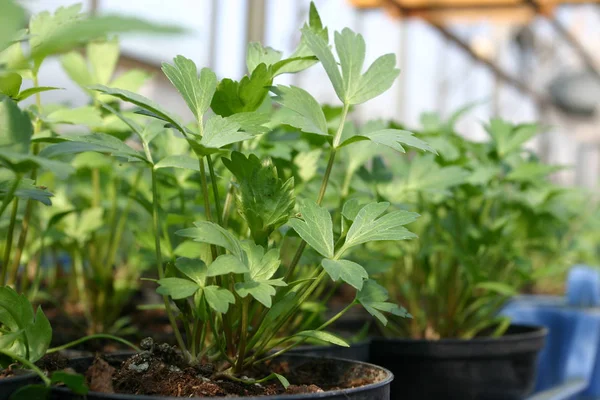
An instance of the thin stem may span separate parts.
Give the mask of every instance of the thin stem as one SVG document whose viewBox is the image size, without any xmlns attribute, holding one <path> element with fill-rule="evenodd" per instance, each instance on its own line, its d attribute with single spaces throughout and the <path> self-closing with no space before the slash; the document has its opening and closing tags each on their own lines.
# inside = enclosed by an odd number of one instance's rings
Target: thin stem
<svg viewBox="0 0 600 400">
<path fill-rule="evenodd" d="M 129 341 L 110 334 L 92 334 L 63 345 L 48 349 L 45 354 L 49 354 L 60 351 L 70 348 L 90 340 L 99 339 L 107 339 L 116 341 L 125 345 L 131 348 L 137 352 L 141 351 L 139 347 Z"/>
<path fill-rule="evenodd" d="M 1 206 L 0 207 L 0 218 L 10 203 L 22 179 L 20 175 L 18 175 L 15 180 L 13 184 L 9 189 L 5 196 Z"/>
<path fill-rule="evenodd" d="M 235 189 L 235 187 L 231 181 L 225 199 L 224 207 L 222 215 L 223 227 L 227 229 L 230 214 L 231 206 L 233 203 L 233 196 Z"/>
<path fill-rule="evenodd" d="M 17 215 L 18 207 L 18 198 L 15 197 L 14 200 L 8 230 L 7 238 L 5 246 L 3 260 L 2 264 L 1 283 L 0 287 L 6 285 L 7 274 L 13 239 L 14 233 L 14 229 Z"/>
<path fill-rule="evenodd" d="M 92 316 L 90 304 L 89 300 L 87 296 L 87 292 L 82 258 L 77 244 L 74 250 L 73 255 L 73 266 L 75 274 L 75 282 L 80 301 L 83 307 L 84 313 L 88 321 L 92 323 Z"/>
<path fill-rule="evenodd" d="M 155 240 L 155 250 L 157 265 L 159 279 L 164 279 L 164 273 L 160 239 L 161 234 L 159 220 L 158 188 L 157 184 L 156 173 L 153 167 L 151 169 L 152 194 L 153 212 L 153 225 Z M 178 345 L 184 354 L 188 353 L 171 308 L 171 305 L 167 296 L 162 296 L 165 306 L 166 313 L 176 338 Z"/>
<path fill-rule="evenodd" d="M 333 167 L 338 146 L 339 146 L 349 108 L 350 105 L 344 104 L 339 126 L 334 137 L 330 151 L 329 158 L 325 173 L 323 177 L 317 200 L 317 204 L 320 205 L 325 195 L 331 173 Z M 289 280 L 293 274 L 294 270 L 298 263 L 306 246 L 306 242 L 304 240 L 300 245 L 294 256 L 286 274 L 284 280 Z"/>
<path fill-rule="evenodd" d="M 216 176 L 213 163 L 210 155 L 207 155 L 207 160 L 213 193 L 217 218 L 217 221 L 219 225 L 223 226 L 223 221 L 222 217 L 220 201 L 218 188 Z"/>
<path fill-rule="evenodd" d="M 100 176 L 99 169 L 97 168 L 93 168 L 92 171 L 92 182 L 93 188 L 92 207 L 99 207 L 100 203 Z"/>
<path fill-rule="evenodd" d="M 238 356 L 237 363 L 234 370 L 238 373 L 241 373 L 243 369 L 243 362 L 245 357 L 248 325 L 249 297 L 242 300 L 242 319 L 240 329 L 240 340 Z"/>
<path fill-rule="evenodd" d="M 33 209 L 33 202 L 30 198 L 26 204 L 26 206 L 22 223 L 22 227 L 19 236 L 11 268 L 11 271 L 8 283 L 16 285 L 18 271 L 21 261 L 22 254 L 24 250 L 26 240 L 29 226 L 29 223 Z"/>
<path fill-rule="evenodd" d="M 199 157 L 199 163 L 201 184 L 203 195 L 203 199 L 206 217 L 207 221 L 212 222 L 212 216 L 209 197 L 208 188 L 208 184 L 206 178 L 206 172 L 203 157 Z M 213 260 L 217 258 L 217 250 L 215 244 L 210 246 Z"/>
<path fill-rule="evenodd" d="M 6 356 L 19 362 L 37 374 L 43 381 L 46 386 L 50 386 L 51 381 L 42 370 L 38 368 L 35 364 L 28 360 L 16 354 L 6 350 L 0 348 L 0 353 Z"/>
</svg>

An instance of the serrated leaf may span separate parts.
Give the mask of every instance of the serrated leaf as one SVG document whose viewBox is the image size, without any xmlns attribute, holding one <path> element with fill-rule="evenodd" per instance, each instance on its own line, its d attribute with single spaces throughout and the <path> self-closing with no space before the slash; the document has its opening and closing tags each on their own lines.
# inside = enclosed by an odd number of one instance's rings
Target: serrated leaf
<svg viewBox="0 0 600 400">
<path fill-rule="evenodd" d="M 364 284 L 362 290 L 359 291 L 356 298 L 359 303 L 373 316 L 379 320 L 384 326 L 387 325 L 387 319 L 383 312 L 390 313 L 397 316 L 406 317 L 410 316 L 405 309 L 393 303 L 387 302 L 388 298 L 388 292 L 381 286 L 372 280 L 367 280 Z"/>
<path fill-rule="evenodd" d="M 269 308 L 272 306 L 272 298 L 276 293 L 275 288 L 268 284 L 263 282 L 249 281 L 242 282 L 235 283 L 235 289 L 240 297 L 244 298 L 250 295 L 266 307 Z"/>
<path fill-rule="evenodd" d="M 224 118 L 218 115 L 214 115 L 206 122 L 202 138 L 200 142 L 201 145 L 208 148 L 218 149 L 224 146 L 252 138 L 255 135 L 241 130 L 241 124 L 234 120 L 228 118 Z"/>
<path fill-rule="evenodd" d="M 176 234 L 179 236 L 191 238 L 196 241 L 211 244 L 225 248 L 233 254 L 240 257 L 244 254 L 239 240 L 228 231 L 217 224 L 206 221 L 194 222 L 195 228 L 190 228 L 177 231 Z"/>
<path fill-rule="evenodd" d="M 253 281 L 266 282 L 270 280 L 277 270 L 280 264 L 279 250 L 275 248 L 270 250 L 265 253 L 263 246 L 255 244 L 250 241 L 243 241 L 242 246 L 247 256 L 248 261 L 249 277 Z"/>
<path fill-rule="evenodd" d="M 206 113 L 210 105 L 217 86 L 217 79 L 215 73 L 208 68 L 202 68 L 199 78 L 196 64 L 191 60 L 180 55 L 174 58 L 174 66 L 163 62 L 162 69 L 167 77 L 179 92 L 192 112 L 195 116 L 197 121 L 201 120 L 202 116 Z"/>
<path fill-rule="evenodd" d="M 305 132 L 328 136 L 327 122 L 320 104 L 307 92 L 299 87 L 293 86 L 288 87 L 281 85 L 270 89 L 275 95 L 272 99 L 290 111 L 285 114 L 285 124 L 295 127 Z"/>
<path fill-rule="evenodd" d="M 403 226 L 417 219 L 419 214 L 402 210 L 397 210 L 381 216 L 389 207 L 389 203 L 385 202 L 368 204 L 361 209 L 356 216 L 347 234 L 344 247 L 348 248 L 360 244 L 373 241 L 402 240 L 416 238 L 416 235 L 405 228 Z"/>
<path fill-rule="evenodd" d="M 321 62 L 330 80 L 339 99 L 345 104 L 350 105 L 359 104 L 379 95 L 389 89 L 400 72 L 395 66 L 395 54 L 387 54 L 379 58 L 362 74 L 366 52 L 364 38 L 345 27 L 341 32 L 335 32 L 335 44 L 340 63 L 341 72 L 329 47 L 326 39 L 306 27 L 302 31 L 308 46 Z"/>
<path fill-rule="evenodd" d="M 0 287 L 0 322 L 5 330 L 13 333 L 20 332 L 20 337 L 15 340 L 11 340 L 12 344 L 6 350 L 16 354 L 32 362 L 35 362 L 45 355 L 52 338 L 52 329 L 48 320 L 39 306 L 35 314 L 32 306 L 24 295 L 17 294 L 11 287 Z"/>
<path fill-rule="evenodd" d="M 181 132 L 186 132 L 186 131 L 182 124 L 179 122 L 177 117 L 173 116 L 158 105 L 147 98 L 127 90 L 112 88 L 101 85 L 94 85 L 89 87 L 89 89 L 98 91 L 105 94 L 115 97 L 138 106 L 148 111 L 173 125 L 177 129 Z"/>
<path fill-rule="evenodd" d="M 154 169 L 169 168 L 171 167 L 196 171 L 200 171 L 200 168 L 198 159 L 187 155 L 181 154 L 183 155 L 171 155 L 164 158 L 154 165 Z"/>
<path fill-rule="evenodd" d="M 334 254 L 334 247 L 331 216 L 328 211 L 324 208 L 311 201 L 303 201 L 300 207 L 301 219 L 297 218 L 290 219 L 288 223 L 299 235 L 302 239 L 308 243 L 311 247 L 322 255 L 327 258 L 332 258 Z"/>
<path fill-rule="evenodd" d="M 278 177 L 277 170 L 270 160 L 261 161 L 254 155 L 245 156 L 238 152 L 232 152 L 230 160 L 223 157 L 222 162 L 235 176 L 239 185 L 236 194 L 239 212 L 246 221 L 251 231 L 252 236 L 257 243 L 265 244 L 271 233 L 280 226 L 287 222 L 293 211 L 295 205 L 294 188 L 294 182 L 293 178 L 284 181 Z"/>
<path fill-rule="evenodd" d="M 259 64 L 264 63 L 268 68 L 282 59 L 282 52 L 276 50 L 270 47 L 263 47 L 260 43 L 256 42 L 251 42 L 248 46 L 247 54 L 246 59 L 246 64 L 249 75 L 254 71 Z"/>
<path fill-rule="evenodd" d="M 436 151 L 425 142 L 415 137 L 412 132 L 395 129 L 386 129 L 377 131 L 359 134 L 351 137 L 340 144 L 337 148 L 340 148 L 359 141 L 366 140 L 389 147 L 399 152 L 404 153 L 405 151 L 403 144 L 421 150 L 436 153 Z"/>
<path fill-rule="evenodd" d="M 268 89 L 272 84 L 272 76 L 265 63 L 260 63 L 249 76 L 244 76 L 240 82 L 229 79 L 223 79 L 218 85 L 211 104 L 212 110 L 218 115 L 225 117 L 242 112 L 249 112 L 256 111 L 263 102 L 268 93 Z"/>
<path fill-rule="evenodd" d="M 234 256 L 230 254 L 226 254 L 218 257 L 209 265 L 207 275 L 210 277 L 222 275 L 226 275 L 230 273 L 238 274 L 250 272 L 248 268 L 239 258 Z"/>
<path fill-rule="evenodd" d="M 298 333 L 293 336 L 305 337 L 319 340 L 328 343 L 344 347 L 349 347 L 349 345 L 346 341 L 339 337 L 329 332 L 312 330 L 304 331 Z"/>
<path fill-rule="evenodd" d="M 177 270 L 196 283 L 199 287 L 204 287 L 208 270 L 206 264 L 202 260 L 198 259 L 192 259 L 185 257 L 179 257 L 175 262 L 175 266 Z"/>
<path fill-rule="evenodd" d="M 333 281 L 342 280 L 358 290 L 361 290 L 364 280 L 368 279 L 368 274 L 362 266 L 354 262 L 346 260 L 339 260 L 323 259 L 322 266 Z"/>
<path fill-rule="evenodd" d="M 227 312 L 229 308 L 229 304 L 235 304 L 235 298 L 229 290 L 212 285 L 204 288 L 203 291 L 207 302 L 211 308 L 218 312 L 223 314 Z"/>
<path fill-rule="evenodd" d="M 157 281 L 160 286 L 156 290 L 158 294 L 169 296 L 175 300 L 183 299 L 191 296 L 195 294 L 201 287 L 195 282 L 187 279 L 175 278 L 164 278 Z"/>
</svg>

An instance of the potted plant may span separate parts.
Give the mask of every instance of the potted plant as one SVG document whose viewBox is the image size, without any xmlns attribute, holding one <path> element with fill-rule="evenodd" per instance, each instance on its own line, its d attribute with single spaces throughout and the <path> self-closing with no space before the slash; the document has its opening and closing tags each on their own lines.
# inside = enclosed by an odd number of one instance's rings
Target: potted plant
<svg viewBox="0 0 600 400">
<path fill-rule="evenodd" d="M 140 169 L 152 192 L 146 204 L 151 212 L 158 291 L 171 324 L 177 347 L 155 343 L 151 339 L 143 341 L 143 352 L 117 360 L 116 369 L 99 359 L 74 360 L 72 366 L 80 372 L 87 372 L 91 388 L 124 393 L 179 396 L 202 395 L 276 395 L 304 393 L 320 398 L 388 398 L 392 376 L 381 367 L 342 360 L 313 359 L 283 354 L 311 338 L 345 347 L 347 342 L 325 330 L 354 306 L 361 305 L 385 325 L 388 314 L 406 316 L 405 310 L 388 300 L 387 291 L 371 278 L 360 264 L 349 258 L 354 250 L 369 242 L 406 240 L 415 237 L 403 226 L 417 219 L 417 214 L 402 210 L 387 211 L 390 205 L 385 202 L 339 204 L 334 213 L 336 221 L 341 214 L 353 216 L 334 229 L 332 213 L 322 205 L 334 176 L 337 154 L 369 142 L 404 153 L 404 145 L 433 152 L 429 146 L 409 132 L 397 129 L 369 129 L 354 131 L 345 129 L 350 107 L 375 97 L 389 89 L 398 74 L 393 54 L 382 56 L 363 72 L 365 45 L 363 37 L 347 29 L 335 33 L 337 60 L 329 46 L 329 35 L 312 4 L 308 23 L 303 27 L 299 48 L 286 60 L 280 52 L 251 43 L 247 56 L 248 74 L 238 82 L 227 78 L 218 82 L 214 73 L 205 67 L 199 71 L 192 61 L 180 55 L 162 68 L 165 74 L 180 93 L 196 119 L 192 124 L 183 124 L 179 118 L 137 93 L 96 83 L 88 89 L 138 106 L 134 116 L 102 100 L 99 106 L 126 125 L 139 146 L 120 137 L 104 133 L 52 135 L 42 141 L 53 143 L 41 149 L 40 156 L 67 162 L 77 153 L 90 152 L 109 154 Z M 300 134 L 316 136 L 321 143 L 326 162 L 315 197 L 296 192 L 294 177 L 288 176 L 268 157 L 258 158 L 254 146 L 257 142 L 269 140 L 271 127 L 283 124 L 294 127 Z M 343 309 L 313 329 L 285 330 L 304 303 L 314 297 L 318 288 L 327 279 L 344 282 L 353 288 L 355 295 Z M 323 108 L 306 90 L 296 87 L 274 86 L 273 80 L 280 74 L 300 71 L 321 62 L 343 106 L 335 127 L 330 130 Z M 199 183 L 199 202 L 187 207 L 187 216 L 165 199 L 164 182 L 176 169 L 194 171 L 186 177 Z M 177 257 L 172 248 L 169 219 L 175 213 L 184 222 L 192 215 L 198 221 L 174 233 L 176 237 L 198 243 L 193 257 Z M 190 146 L 178 154 L 165 154 L 161 139 L 173 135 Z M 87 398 L 111 398 L 110 394 L 89 393 Z M 300 262 L 306 249 L 313 261 Z M 62 388 L 51 389 L 59 396 L 68 396 Z M 295 279 L 300 270 L 305 277 Z"/>
<path fill-rule="evenodd" d="M 371 347 L 371 360 L 392 370 L 396 376 L 394 396 L 399 398 L 521 399 L 533 390 L 536 373 L 537 356 L 543 345 L 546 332 L 545 328 L 511 325 L 509 318 L 498 314 L 508 300 L 551 268 L 551 262 L 563 269 L 565 246 L 559 245 L 570 233 L 570 217 L 564 205 L 570 194 L 570 190 L 553 185 L 547 177 L 558 168 L 543 164 L 522 146 L 538 132 L 538 126 L 530 124 L 516 125 L 494 118 L 486 127 L 490 139 L 476 144 L 456 134 L 453 128 L 454 117 L 446 124 L 428 114 L 423 133 L 430 144 L 439 151 L 437 156 L 415 154 L 409 161 L 394 159 L 387 165 L 393 173 L 375 189 L 379 195 L 399 207 L 420 213 L 421 217 L 409 227 L 420 239 L 383 247 L 372 244 L 365 248 L 365 257 L 371 256 L 377 264 L 390 266 L 381 278 L 392 297 L 406 306 L 413 318 L 391 322 L 383 332 L 387 338 L 375 339 Z"/>
</svg>

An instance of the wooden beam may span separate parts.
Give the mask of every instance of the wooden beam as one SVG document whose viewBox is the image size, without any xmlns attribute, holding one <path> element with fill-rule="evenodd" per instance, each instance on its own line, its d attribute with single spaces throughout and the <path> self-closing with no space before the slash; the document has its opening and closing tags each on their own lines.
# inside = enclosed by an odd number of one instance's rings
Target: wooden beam
<svg viewBox="0 0 600 400">
<path fill-rule="evenodd" d="M 499 67 L 491 61 L 476 54 L 467 43 L 457 36 L 447 28 L 441 25 L 432 25 L 440 34 L 463 50 L 466 53 L 474 60 L 484 65 L 494 73 L 498 78 L 514 87 L 523 94 L 530 96 L 540 105 L 545 106 L 552 105 L 550 99 L 544 95 L 534 90 L 525 83 L 514 77 Z"/>
</svg>

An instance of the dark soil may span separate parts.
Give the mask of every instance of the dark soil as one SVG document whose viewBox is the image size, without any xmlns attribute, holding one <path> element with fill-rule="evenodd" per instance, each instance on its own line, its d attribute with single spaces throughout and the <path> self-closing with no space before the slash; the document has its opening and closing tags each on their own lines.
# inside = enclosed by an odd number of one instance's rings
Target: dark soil
<svg viewBox="0 0 600 400">
<path fill-rule="evenodd" d="M 66 369 L 68 366 L 68 359 L 58 353 L 46 354 L 42 359 L 41 359 L 34 364 L 42 370 L 46 372 Z M 5 378 L 11 377 L 23 374 L 29 372 L 29 370 L 21 368 L 19 364 L 14 364 L 5 369 L 0 370 L 0 379 Z"/>
<path fill-rule="evenodd" d="M 166 344 L 155 346 L 151 340 L 141 344 L 147 350 L 135 355 L 120 363 L 111 362 L 110 357 L 105 360 L 98 357 L 86 373 L 88 384 L 92 390 L 107 393 L 137 394 L 184 397 L 255 396 L 310 393 L 360 386 L 379 381 L 382 377 L 375 371 L 359 366 L 349 368 L 345 367 L 341 368 L 336 360 L 313 360 L 294 366 L 285 361 L 274 361 L 257 369 L 247 371 L 241 376 L 245 379 L 259 379 L 275 372 L 285 376 L 292 383 L 286 390 L 277 380 L 253 384 L 238 382 L 230 379 L 225 375 L 216 371 L 216 366 L 212 364 L 186 365 L 178 350 Z"/>
</svg>

